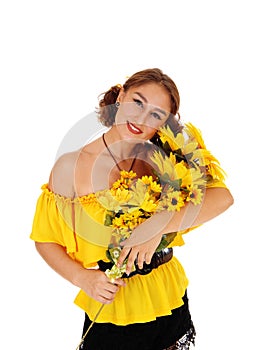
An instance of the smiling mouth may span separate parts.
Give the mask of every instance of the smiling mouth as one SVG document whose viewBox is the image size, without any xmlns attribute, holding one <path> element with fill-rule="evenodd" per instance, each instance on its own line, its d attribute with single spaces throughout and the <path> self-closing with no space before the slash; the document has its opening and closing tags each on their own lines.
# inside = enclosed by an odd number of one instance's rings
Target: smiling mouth
<svg viewBox="0 0 260 350">
<path fill-rule="evenodd" d="M 143 132 L 137 127 L 133 124 L 128 121 L 127 122 L 127 126 L 129 131 L 134 134 L 142 134 Z"/>
</svg>

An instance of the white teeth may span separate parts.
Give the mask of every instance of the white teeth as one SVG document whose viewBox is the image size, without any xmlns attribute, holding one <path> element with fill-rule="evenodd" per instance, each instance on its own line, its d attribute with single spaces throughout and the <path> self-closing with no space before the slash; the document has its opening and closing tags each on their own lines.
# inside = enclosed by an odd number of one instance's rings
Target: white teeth
<svg viewBox="0 0 260 350">
<path fill-rule="evenodd" d="M 132 129 L 136 131 L 136 132 L 140 132 L 140 129 L 136 128 L 133 124 L 129 123 Z"/>
</svg>

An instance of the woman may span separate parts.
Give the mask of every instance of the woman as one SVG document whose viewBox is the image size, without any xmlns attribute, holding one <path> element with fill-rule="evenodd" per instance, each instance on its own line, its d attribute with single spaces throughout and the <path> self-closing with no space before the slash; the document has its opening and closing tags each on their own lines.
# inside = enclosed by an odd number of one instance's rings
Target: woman
<svg viewBox="0 0 260 350">
<path fill-rule="evenodd" d="M 104 211 L 96 200 L 95 193 L 111 186 L 120 176 L 121 170 L 133 171 L 138 179 L 146 174 L 154 176 L 153 165 L 150 159 L 154 143 L 158 143 L 158 129 L 164 125 L 168 125 L 175 135 L 183 129 L 177 118 L 180 99 L 176 84 L 159 69 L 148 69 L 136 73 L 127 80 L 123 86 L 117 85 L 102 95 L 99 106 L 99 117 L 101 122 L 109 128 L 106 133 L 76 152 L 68 153 L 60 157 L 52 169 L 48 185 L 43 186 L 43 191 L 38 201 L 31 237 L 35 242 L 36 248 L 45 261 L 64 278 L 81 289 L 74 302 L 85 311 L 84 335 L 94 319 L 95 323 L 81 345 L 81 349 L 188 349 L 195 337 L 195 331 L 189 311 L 187 293 L 188 280 L 180 263 L 172 254 L 170 249 L 161 251 L 160 259 L 155 263 L 156 250 L 164 234 L 171 232 L 179 232 L 168 247 L 184 244 L 180 235 L 213 218 L 226 210 L 233 202 L 232 195 L 218 176 L 211 185 L 207 186 L 202 203 L 195 212 L 185 205 L 173 215 L 166 211 L 157 213 L 133 230 L 131 237 L 122 244 L 122 248 L 117 264 L 120 268 L 127 257 L 125 273 L 122 278 L 111 280 L 105 272 L 107 259 L 106 252 L 111 237 L 109 227 L 104 226 Z M 105 305 L 98 315 L 101 304 Z M 133 274 L 133 265 L 136 269 Z"/>
</svg>

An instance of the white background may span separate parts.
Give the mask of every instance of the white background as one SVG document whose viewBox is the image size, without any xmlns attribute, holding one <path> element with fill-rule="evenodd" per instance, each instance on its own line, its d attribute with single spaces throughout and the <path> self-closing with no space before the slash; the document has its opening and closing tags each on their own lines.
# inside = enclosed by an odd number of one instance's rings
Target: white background
<svg viewBox="0 0 260 350">
<path fill-rule="evenodd" d="M 29 238 L 36 201 L 40 193 L 40 185 L 46 182 L 62 139 L 72 126 L 95 109 L 98 95 L 112 85 L 124 82 L 126 77 L 141 69 L 159 67 L 175 80 L 181 95 L 181 115 L 185 121 L 190 121 L 201 129 L 207 146 L 221 161 L 228 174 L 227 183 L 235 199 L 235 205 L 222 215 L 186 236 L 186 245 L 175 252 L 182 262 L 190 280 L 189 294 L 191 311 L 198 335 L 196 350 L 240 349 L 256 349 L 259 320 L 259 261 L 258 257 L 259 167 L 258 127 L 259 111 L 259 18 L 257 1 L 200 1 L 139 1 L 65 1 L 50 0 L 40 1 L 9 1 L 1 1 L 0 10 L 0 55 L 1 175 L 1 290 L 0 310 L 1 326 L 0 349 L 53 349 L 74 350 L 79 342 L 83 323 L 83 313 L 73 302 L 77 289 L 61 278 L 47 266 L 35 251 L 33 243 Z"/>
</svg>

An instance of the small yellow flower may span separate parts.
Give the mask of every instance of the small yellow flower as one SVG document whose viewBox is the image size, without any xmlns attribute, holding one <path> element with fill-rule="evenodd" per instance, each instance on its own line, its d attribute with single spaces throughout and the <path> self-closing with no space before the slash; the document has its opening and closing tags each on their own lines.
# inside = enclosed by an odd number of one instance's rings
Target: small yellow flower
<svg viewBox="0 0 260 350">
<path fill-rule="evenodd" d="M 195 185 L 188 189 L 190 190 L 188 197 L 187 196 L 186 201 L 190 201 L 195 205 L 200 204 L 202 202 L 203 194 L 202 190 Z"/>
<path fill-rule="evenodd" d="M 186 168 L 186 173 L 183 165 L 182 167 L 176 165 L 175 168 L 179 168 L 177 169 L 177 173 L 179 177 L 182 181 L 181 183 L 181 187 L 183 187 L 187 188 L 188 186 L 195 185 L 204 185 L 205 183 L 204 175 L 197 166 L 197 168 Z M 178 165 L 180 164 L 182 163 L 178 163 Z M 179 171 L 180 169 L 181 171 L 181 172 Z"/>
<path fill-rule="evenodd" d="M 169 189 L 166 194 L 164 194 L 159 202 L 158 209 L 159 210 L 167 209 L 169 211 L 180 211 L 181 207 L 183 207 L 185 203 L 184 204 L 184 199 L 182 194 L 181 191 L 175 191 L 171 189 Z"/>
<path fill-rule="evenodd" d="M 148 186 L 148 190 L 150 190 L 154 192 L 155 193 L 160 193 L 162 189 L 161 185 L 156 182 L 152 177 L 153 176 L 142 176 L 141 181 Z"/>
<path fill-rule="evenodd" d="M 114 189 L 115 192 L 118 188 L 121 189 L 128 189 L 129 187 L 129 183 L 127 183 L 123 180 L 122 182 L 122 179 L 118 179 L 118 180 L 114 182 L 111 188 L 111 193 Z"/>
<path fill-rule="evenodd" d="M 175 168 L 174 166 L 175 172 L 175 178 L 173 179 L 181 179 L 181 186 L 183 187 L 187 187 L 192 181 L 190 169 L 188 169 L 183 161 L 182 161 L 179 163 L 175 164 Z"/>
<path fill-rule="evenodd" d="M 123 170 L 120 172 L 121 178 L 126 179 L 134 179 L 137 175 L 134 171 L 130 170 L 132 171 L 127 171 Z"/>
<path fill-rule="evenodd" d="M 113 226 L 113 227 L 118 228 L 127 228 L 127 225 L 125 223 L 125 219 L 124 215 L 120 215 L 119 217 L 115 217 L 112 222 Z"/>
<path fill-rule="evenodd" d="M 150 199 L 150 197 L 148 193 L 146 193 L 143 201 L 141 205 L 140 206 L 141 209 L 145 211 L 150 213 L 151 212 L 155 212 L 157 208 L 157 203 L 152 199 Z"/>
<path fill-rule="evenodd" d="M 111 190 L 117 190 L 118 188 L 123 189 L 127 189 L 131 186 L 132 182 L 132 181 L 137 175 L 136 173 L 131 170 L 130 172 L 123 170 L 120 173 L 121 176 L 120 179 L 119 179 L 113 183 Z"/>
<path fill-rule="evenodd" d="M 129 213 L 127 212 L 122 214 L 118 217 L 115 217 L 112 222 L 113 227 L 120 229 L 125 229 L 132 230 L 137 226 L 144 221 L 143 214 L 141 211 L 137 210 L 136 210 Z"/>
<path fill-rule="evenodd" d="M 123 189 L 119 188 L 116 190 L 111 190 L 111 192 L 116 201 L 123 205 L 123 204 L 127 203 L 131 196 L 131 195 L 128 189 Z"/>
</svg>

